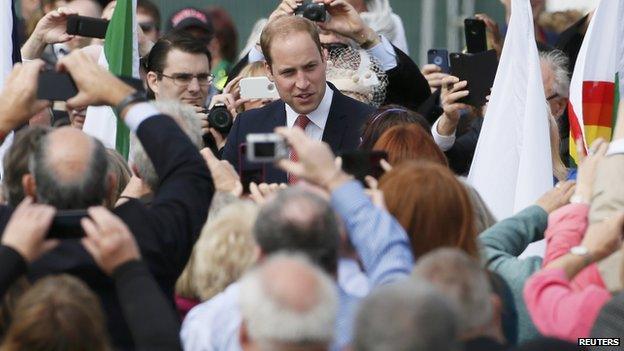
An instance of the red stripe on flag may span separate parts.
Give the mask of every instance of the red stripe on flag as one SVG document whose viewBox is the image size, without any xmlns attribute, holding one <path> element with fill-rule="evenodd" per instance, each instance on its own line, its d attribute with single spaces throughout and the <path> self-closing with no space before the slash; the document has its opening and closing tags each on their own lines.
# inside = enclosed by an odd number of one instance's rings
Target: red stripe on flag
<svg viewBox="0 0 624 351">
<path fill-rule="evenodd" d="M 585 126 L 594 125 L 611 128 L 613 125 L 613 104 L 586 103 L 583 103 L 584 123 Z"/>
<path fill-rule="evenodd" d="M 612 106 L 614 102 L 615 96 L 615 82 L 591 81 L 583 81 L 583 103 L 594 103 L 607 104 Z"/>
<path fill-rule="evenodd" d="M 570 103 L 568 105 L 568 116 L 571 134 L 574 141 L 581 140 L 585 144 L 584 134 L 578 121 L 578 117 L 574 110 L 574 106 Z M 587 145 L 583 145 L 583 149 L 586 150 L 586 146 Z"/>
</svg>

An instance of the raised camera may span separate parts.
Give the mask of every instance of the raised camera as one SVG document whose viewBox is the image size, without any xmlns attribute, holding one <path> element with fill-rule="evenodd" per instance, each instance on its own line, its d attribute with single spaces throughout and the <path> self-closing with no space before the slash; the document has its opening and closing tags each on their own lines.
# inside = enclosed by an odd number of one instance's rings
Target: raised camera
<svg viewBox="0 0 624 351">
<path fill-rule="evenodd" d="M 315 3 L 311 0 L 304 0 L 302 4 L 295 10 L 295 15 L 301 16 L 315 22 L 325 22 L 327 15 L 325 5 L 320 3 Z"/>
<path fill-rule="evenodd" d="M 285 141 L 281 136 L 271 133 L 266 134 L 247 134 L 246 141 L 247 147 L 246 149 L 247 159 L 252 162 L 273 162 L 288 157 L 288 149 Z"/>
<path fill-rule="evenodd" d="M 210 127 L 213 128 L 223 135 L 228 134 L 233 124 L 233 117 L 225 105 L 221 103 L 214 105 L 212 109 L 208 113 L 208 117 L 207 117 Z"/>
</svg>

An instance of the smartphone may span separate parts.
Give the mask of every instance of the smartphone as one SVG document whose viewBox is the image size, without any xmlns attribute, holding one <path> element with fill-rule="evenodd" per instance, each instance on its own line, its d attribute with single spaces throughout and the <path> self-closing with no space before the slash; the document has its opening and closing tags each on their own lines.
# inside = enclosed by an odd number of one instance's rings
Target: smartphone
<svg viewBox="0 0 624 351">
<path fill-rule="evenodd" d="M 274 99 L 280 98 L 278 92 L 274 83 L 264 76 L 258 77 L 252 77 L 241 79 L 239 83 L 240 85 L 240 92 L 241 98 L 248 99 L 263 99 L 267 98 Z"/>
<path fill-rule="evenodd" d="M 288 150 L 284 138 L 274 133 L 269 133 L 265 134 L 248 134 L 246 137 L 246 146 L 247 144 L 246 152 L 247 160 L 251 162 L 261 163 L 272 162 L 288 157 Z"/>
<path fill-rule="evenodd" d="M 250 194 L 249 186 L 252 181 L 258 184 L 266 182 L 266 168 L 264 164 L 261 164 L 256 167 L 252 167 L 248 168 L 243 166 L 244 162 L 249 167 L 249 163 L 246 163 L 244 159 L 246 155 L 247 151 L 247 144 L 242 142 L 239 146 L 238 155 L 239 162 L 238 173 L 241 183 L 243 187 L 243 194 Z"/>
<path fill-rule="evenodd" d="M 72 77 L 67 73 L 62 73 L 50 70 L 40 72 L 38 83 L 37 98 L 42 100 L 59 101 L 65 101 L 78 94 L 78 90 Z"/>
<path fill-rule="evenodd" d="M 431 49 L 427 51 L 428 63 L 430 64 L 434 64 L 440 67 L 443 73 L 450 73 L 449 52 L 445 49 Z"/>
<path fill-rule="evenodd" d="M 365 177 L 369 175 L 375 178 L 379 178 L 385 171 L 381 168 L 380 161 L 383 159 L 387 160 L 387 153 L 384 151 L 363 151 L 359 150 L 355 151 L 344 152 L 341 154 L 342 162 L 342 169 L 347 173 L 351 174 L 362 183 L 365 184 Z"/>
<path fill-rule="evenodd" d="M 80 222 L 82 218 L 88 217 L 87 210 L 61 210 L 56 213 L 47 236 L 49 238 L 63 239 L 80 238 L 86 235 L 85 234 Z"/>
<path fill-rule="evenodd" d="M 108 26 L 109 21 L 104 19 L 98 18 L 81 16 L 77 15 L 71 15 L 67 17 L 67 33 L 71 35 L 76 35 L 84 37 L 99 38 L 104 40 Z"/>
<path fill-rule="evenodd" d="M 467 48 L 467 52 L 473 54 L 487 51 L 487 47 L 486 26 L 484 21 L 472 18 L 468 18 L 464 20 L 464 28 L 466 44 Z"/>
<path fill-rule="evenodd" d="M 493 49 L 485 52 L 474 54 L 450 53 L 451 75 L 458 77 L 460 81 L 467 80 L 467 85 L 466 89 L 471 93 L 467 96 L 458 101 L 478 108 L 484 105 L 486 101 L 486 96 L 490 94 L 490 90 L 493 85 L 498 65 L 496 53 Z"/>
</svg>

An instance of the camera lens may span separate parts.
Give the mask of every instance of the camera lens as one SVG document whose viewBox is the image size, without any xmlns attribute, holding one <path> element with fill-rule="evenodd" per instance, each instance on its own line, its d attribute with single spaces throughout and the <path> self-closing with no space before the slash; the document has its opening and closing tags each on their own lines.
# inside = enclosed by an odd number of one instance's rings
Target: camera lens
<svg viewBox="0 0 624 351">
<path fill-rule="evenodd" d="M 217 130 L 222 134 L 228 134 L 232 126 L 233 118 L 232 116 L 225 106 L 214 106 L 210 111 L 208 115 L 208 121 L 211 127 Z"/>
</svg>

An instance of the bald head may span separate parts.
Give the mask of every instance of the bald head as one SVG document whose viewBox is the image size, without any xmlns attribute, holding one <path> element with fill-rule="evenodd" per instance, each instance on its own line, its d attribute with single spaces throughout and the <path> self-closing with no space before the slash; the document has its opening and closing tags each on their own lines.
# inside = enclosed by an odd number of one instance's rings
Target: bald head
<svg viewBox="0 0 624 351">
<path fill-rule="evenodd" d="M 240 306 L 244 324 L 244 331 L 241 336 L 241 343 L 244 349 L 277 350 L 315 350 L 326 349 L 332 339 L 337 305 L 337 298 L 334 284 L 330 277 L 301 257 L 297 256 L 279 254 L 268 259 L 263 265 L 247 274 L 241 282 Z"/>
<path fill-rule="evenodd" d="M 73 182 L 83 177 L 85 172 L 87 172 L 91 156 L 95 147 L 93 139 L 88 136 L 76 128 L 64 127 L 50 133 L 47 140 L 48 146 L 53 152 L 49 153 L 47 161 L 51 170 L 53 170 L 57 179 L 61 182 Z"/>
<path fill-rule="evenodd" d="M 107 192 L 106 178 L 107 174 L 107 162 L 105 149 L 101 143 L 76 128 L 65 127 L 56 130 L 43 137 L 35 149 L 29 161 L 29 170 L 34 178 L 36 197 L 38 202 L 52 205 L 59 209 L 81 209 L 102 204 Z"/>
</svg>

